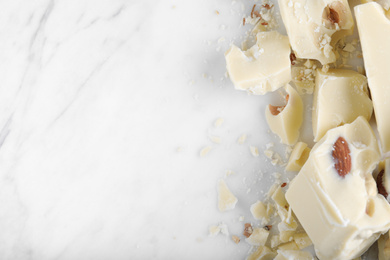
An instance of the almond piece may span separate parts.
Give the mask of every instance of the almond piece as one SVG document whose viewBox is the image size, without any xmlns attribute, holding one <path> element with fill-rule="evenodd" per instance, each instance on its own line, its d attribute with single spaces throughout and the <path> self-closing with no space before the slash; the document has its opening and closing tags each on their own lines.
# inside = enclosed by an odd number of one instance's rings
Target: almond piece
<svg viewBox="0 0 390 260">
<path fill-rule="evenodd" d="M 240 238 L 238 236 L 234 235 L 232 235 L 232 239 L 237 245 L 240 241 Z"/>
<path fill-rule="evenodd" d="M 382 195 L 386 198 L 388 197 L 388 191 L 387 193 L 386 189 L 383 184 L 383 180 L 384 170 L 381 170 L 378 175 L 377 178 L 376 182 L 377 184 L 378 193 Z"/>
<path fill-rule="evenodd" d="M 331 8 L 329 8 L 329 12 L 327 17 L 328 19 L 332 24 L 339 23 L 340 20 L 339 15 L 335 9 Z"/>
<path fill-rule="evenodd" d="M 245 227 L 244 230 L 243 235 L 248 238 L 249 237 L 252 235 L 253 231 L 252 225 L 249 223 L 245 223 Z"/>
<path fill-rule="evenodd" d="M 347 142 L 343 137 L 339 137 L 333 146 L 332 156 L 335 162 L 334 166 L 339 175 L 339 176 L 344 178 L 351 170 L 351 161 L 350 150 Z"/>
</svg>

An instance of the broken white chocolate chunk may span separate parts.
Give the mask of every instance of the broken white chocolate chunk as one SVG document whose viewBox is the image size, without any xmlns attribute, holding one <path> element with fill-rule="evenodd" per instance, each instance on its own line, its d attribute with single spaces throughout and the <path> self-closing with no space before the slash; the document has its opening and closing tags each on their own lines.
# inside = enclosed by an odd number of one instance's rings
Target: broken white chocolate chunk
<svg viewBox="0 0 390 260">
<path fill-rule="evenodd" d="M 361 3 L 378 2 L 376 3 L 379 3 L 384 9 L 389 10 L 390 8 L 390 0 L 361 0 Z"/>
<path fill-rule="evenodd" d="M 287 171 L 299 171 L 306 161 L 309 155 L 311 149 L 308 147 L 306 143 L 302 142 L 298 142 L 294 147 L 287 163 L 286 168 Z"/>
<path fill-rule="evenodd" d="M 263 228 L 254 228 L 252 233 L 249 237 L 245 239 L 248 244 L 255 246 L 264 246 L 267 240 L 269 235 L 269 231 L 268 231 Z"/>
<path fill-rule="evenodd" d="M 290 53 L 290 47 L 288 37 L 280 34 L 274 30 L 269 32 L 261 32 L 257 34 L 257 43 L 246 51 L 242 51 L 238 47 L 234 45 L 227 51 L 225 55 L 227 66 L 227 70 L 232 81 L 236 89 L 242 90 L 246 90 L 253 94 L 262 95 L 268 92 L 273 91 L 287 84 L 291 79 L 290 61 L 289 57 Z"/>
<path fill-rule="evenodd" d="M 293 235 L 293 238 L 295 242 L 299 249 L 302 249 L 307 247 L 313 244 L 312 243 L 312 242 L 308 235 L 306 233 L 302 232 L 303 233 L 297 233 Z"/>
<path fill-rule="evenodd" d="M 314 258 L 311 254 L 310 252 L 293 250 L 279 250 L 277 251 L 278 253 L 274 260 L 293 260 L 297 259 L 302 260 L 313 260 Z"/>
<path fill-rule="evenodd" d="M 270 218 L 269 211 L 267 208 L 268 206 L 263 203 L 264 202 L 258 201 L 257 202 L 251 205 L 250 210 L 254 218 L 258 220 L 261 220 L 262 225 L 264 225 L 269 222 Z"/>
<path fill-rule="evenodd" d="M 313 147 L 308 159 L 297 176 L 290 184 L 286 197 L 287 201 L 310 238 L 313 242 L 317 255 L 321 259 L 351 259 L 361 255 L 384 232 L 390 228 L 390 206 L 383 196 L 378 194 L 372 174 L 380 159 L 380 153 L 374 133 L 367 121 L 364 117 L 359 117 L 352 123 L 332 129 Z"/>
<path fill-rule="evenodd" d="M 221 231 L 219 226 L 213 225 L 209 227 L 209 236 L 215 236 L 219 234 L 220 232 Z"/>
<path fill-rule="evenodd" d="M 355 13 L 363 54 L 366 73 L 373 102 L 377 128 L 381 142 L 383 152 L 390 152 L 390 121 L 387 117 L 390 110 L 390 79 L 389 75 L 390 67 L 390 52 L 385 48 L 378 48 L 378 43 L 381 46 L 390 46 L 390 19 L 386 15 L 384 10 L 378 3 L 373 2 L 356 6 Z"/>
<path fill-rule="evenodd" d="M 315 59 L 324 64 L 332 63 L 336 61 L 336 57 L 333 49 L 338 40 L 346 35 L 352 34 L 354 24 L 350 8 L 347 0 L 320 0 L 316 1 L 308 0 L 278 0 L 281 15 L 291 43 L 292 48 L 296 53 L 297 58 Z"/>
<path fill-rule="evenodd" d="M 224 180 L 222 179 L 221 178 L 218 182 L 218 209 L 221 211 L 225 211 L 234 209 L 236 204 L 238 200 L 229 189 Z"/>
<path fill-rule="evenodd" d="M 279 246 L 282 242 L 280 240 L 279 235 L 272 235 L 270 241 L 271 248 L 273 248 L 273 249 Z"/>
<path fill-rule="evenodd" d="M 295 89 L 293 89 L 288 83 L 286 86 L 287 97 L 286 95 L 287 103 L 285 106 L 275 106 L 271 105 L 267 106 L 265 114 L 267 122 L 272 132 L 278 135 L 281 139 L 282 143 L 292 145 L 296 143 L 299 137 L 299 130 L 302 124 L 303 120 L 303 103 L 301 98 Z"/>
<path fill-rule="evenodd" d="M 366 77 L 352 70 L 330 69 L 327 73 L 317 69 L 317 71 L 313 105 L 312 120 L 314 139 L 316 142 L 322 138 L 328 130 L 344 124 L 353 122 L 358 116 L 364 116 L 368 122 L 371 117 L 373 108 L 372 103 L 368 95 L 367 81 Z"/>
<path fill-rule="evenodd" d="M 270 260 L 274 259 L 277 254 L 268 247 L 266 246 L 259 246 L 255 252 L 254 252 L 249 256 L 248 256 L 246 260 Z"/>
</svg>

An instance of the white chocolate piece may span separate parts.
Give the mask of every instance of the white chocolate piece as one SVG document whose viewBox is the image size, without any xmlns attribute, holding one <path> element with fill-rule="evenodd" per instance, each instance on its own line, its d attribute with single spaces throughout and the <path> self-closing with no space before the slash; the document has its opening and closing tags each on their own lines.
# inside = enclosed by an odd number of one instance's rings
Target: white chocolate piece
<svg viewBox="0 0 390 260">
<path fill-rule="evenodd" d="M 380 4 L 384 9 L 389 10 L 390 8 L 390 0 L 361 0 L 361 2 L 362 4 L 372 2 L 376 2 Z"/>
<path fill-rule="evenodd" d="M 249 237 L 245 239 L 248 244 L 255 246 L 264 246 L 266 242 L 269 235 L 269 231 L 268 231 L 263 228 L 254 228 L 252 233 Z"/>
<path fill-rule="evenodd" d="M 300 58 L 315 59 L 324 64 L 332 63 L 336 61 L 336 56 L 332 49 L 339 39 L 346 35 L 352 34 L 354 24 L 350 8 L 347 0 L 279 0 L 280 12 L 289 37 L 292 48 L 296 53 L 296 57 Z"/>
<path fill-rule="evenodd" d="M 269 32 L 261 32 L 257 34 L 257 43 L 248 50 L 247 51 L 243 51 L 233 44 L 225 54 L 228 73 L 236 89 L 241 90 L 246 90 L 253 94 L 262 95 L 268 92 L 273 91 L 287 84 L 291 79 L 290 47 L 288 37 L 280 34 L 276 31 L 271 31 Z"/>
<path fill-rule="evenodd" d="M 293 238 L 299 249 L 302 249 L 307 247 L 313 244 L 311 240 L 307 234 L 303 232 L 304 233 L 298 233 L 294 234 Z"/>
<path fill-rule="evenodd" d="M 377 193 L 376 184 L 372 176 L 372 172 L 379 162 L 380 154 L 375 136 L 370 126 L 364 117 L 358 117 L 353 123 L 338 127 L 331 130 L 314 146 L 307 161 L 299 173 L 290 184 L 286 197 L 287 201 L 310 238 L 313 242 L 317 255 L 321 259 L 350 259 L 360 256 L 379 236 L 390 228 L 390 206 L 383 196 Z"/>
<path fill-rule="evenodd" d="M 390 79 L 389 75 L 390 67 L 390 52 L 383 48 L 378 48 L 378 43 L 381 46 L 390 46 L 390 20 L 386 16 L 383 8 L 375 2 L 355 6 L 355 14 L 363 53 L 364 63 L 373 102 L 376 121 L 383 152 L 390 152 L 390 121 L 388 115 L 390 108 Z"/>
<path fill-rule="evenodd" d="M 317 71 L 313 105 L 312 121 L 314 137 L 314 141 L 319 141 L 325 134 L 328 130 L 347 123 L 351 123 L 359 116 L 364 116 L 369 121 L 371 117 L 373 108 L 372 103 L 368 95 L 367 81 L 365 76 L 351 70 L 331 69 L 326 73 L 319 69 Z"/>
<path fill-rule="evenodd" d="M 272 235 L 270 241 L 271 248 L 273 248 L 273 249 L 279 246 L 282 242 L 280 240 L 279 235 Z"/>
<path fill-rule="evenodd" d="M 269 222 L 270 218 L 270 216 L 269 206 L 265 205 L 263 202 L 259 201 L 257 201 L 257 202 L 251 205 L 250 210 L 254 218 L 258 220 L 261 220 L 262 225 L 264 225 Z"/>
<path fill-rule="evenodd" d="M 299 137 L 299 130 L 302 124 L 303 120 L 303 103 L 301 98 L 295 89 L 293 89 L 288 83 L 286 86 L 286 90 L 288 97 L 287 105 L 284 107 L 267 106 L 265 114 L 267 122 L 272 132 L 276 134 L 281 138 L 281 142 L 285 144 L 292 145 L 296 143 Z"/>
<path fill-rule="evenodd" d="M 378 240 L 378 260 L 389 260 L 390 258 L 390 243 L 389 234 L 387 231 L 387 233 L 381 236 Z"/>
<path fill-rule="evenodd" d="M 251 254 L 246 260 L 270 260 L 274 259 L 277 254 L 268 247 L 266 246 L 259 246 L 256 251 Z"/>
<path fill-rule="evenodd" d="M 304 251 L 290 250 L 277 250 L 278 254 L 275 258 L 274 260 L 298 260 L 296 259 L 303 260 L 312 260 L 314 259 L 312 255 L 308 252 Z"/>
<path fill-rule="evenodd" d="M 236 204 L 238 200 L 229 189 L 224 180 L 222 179 L 221 178 L 218 182 L 218 208 L 221 212 L 234 209 Z"/>
<path fill-rule="evenodd" d="M 298 246 L 297 245 L 294 241 L 290 241 L 292 242 L 285 243 L 279 246 L 278 249 L 281 250 L 299 250 Z"/>
<path fill-rule="evenodd" d="M 306 143 L 302 142 L 298 142 L 294 147 L 287 163 L 286 168 L 287 171 L 299 171 L 302 167 L 306 161 L 309 156 L 310 150 L 311 150 L 307 145 Z"/>
</svg>

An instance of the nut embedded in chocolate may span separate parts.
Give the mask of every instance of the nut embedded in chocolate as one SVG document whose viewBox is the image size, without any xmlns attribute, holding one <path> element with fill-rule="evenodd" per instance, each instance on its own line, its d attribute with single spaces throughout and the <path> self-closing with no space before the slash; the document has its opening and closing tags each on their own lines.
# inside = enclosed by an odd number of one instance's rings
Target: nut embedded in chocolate
<svg viewBox="0 0 390 260">
<path fill-rule="evenodd" d="M 382 195 L 386 198 L 388 197 L 388 191 L 387 193 L 386 189 L 383 184 L 383 180 L 384 170 L 381 170 L 378 175 L 376 181 L 377 185 L 378 193 Z"/>
<path fill-rule="evenodd" d="M 329 12 L 327 17 L 328 19 L 332 24 L 339 23 L 339 15 L 337 11 L 332 8 L 329 8 Z"/>
<path fill-rule="evenodd" d="M 339 137 L 335 143 L 334 142 L 333 147 L 332 156 L 334 160 L 334 166 L 340 177 L 345 177 L 351 170 L 351 161 L 350 150 L 347 142 L 343 137 Z"/>
</svg>

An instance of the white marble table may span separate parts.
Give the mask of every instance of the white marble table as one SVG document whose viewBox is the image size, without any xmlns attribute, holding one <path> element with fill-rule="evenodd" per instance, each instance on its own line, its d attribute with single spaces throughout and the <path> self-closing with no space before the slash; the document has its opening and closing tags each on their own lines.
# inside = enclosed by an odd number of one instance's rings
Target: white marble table
<svg viewBox="0 0 390 260">
<path fill-rule="evenodd" d="M 225 78 L 224 52 L 232 42 L 239 44 L 245 31 L 240 25 L 243 15 L 250 13 L 251 4 L 247 1 L 215 0 L 182 1 L 134 0 L 5 0 L 0 2 L 0 239 L 0 259 L 244 259 L 250 246 L 244 242 L 237 245 L 225 236 L 208 237 L 208 226 L 222 222 L 227 224 L 230 234 L 241 235 L 244 222 L 254 221 L 249 212 L 249 205 L 264 196 L 262 192 L 274 180 L 273 173 L 282 170 L 272 166 L 261 151 L 256 159 L 249 151 L 250 144 L 264 150 L 266 144 L 277 139 L 269 133 L 264 116 L 264 108 L 274 96 L 258 97 L 234 90 L 230 81 Z M 217 211 L 216 182 L 223 177 L 239 200 L 235 210 L 227 213 Z M 205 146 L 213 147 L 208 155 L 201 158 L 198 153 Z M 237 140 L 244 133 L 248 138 L 244 144 L 238 144 Z M 221 144 L 212 143 L 210 136 L 220 136 Z M 219 117 L 225 120 L 219 128 L 213 125 Z M 233 175 L 226 177 L 227 170 L 235 171 Z M 246 217 L 243 223 L 238 220 L 240 216 Z"/>
</svg>

